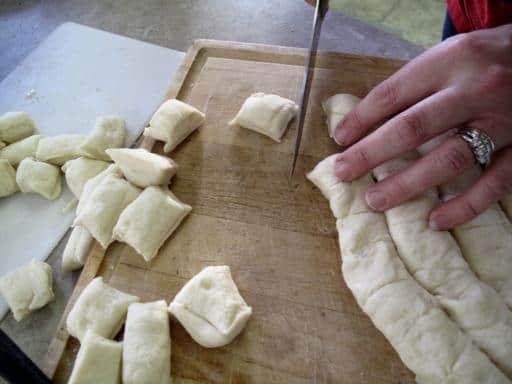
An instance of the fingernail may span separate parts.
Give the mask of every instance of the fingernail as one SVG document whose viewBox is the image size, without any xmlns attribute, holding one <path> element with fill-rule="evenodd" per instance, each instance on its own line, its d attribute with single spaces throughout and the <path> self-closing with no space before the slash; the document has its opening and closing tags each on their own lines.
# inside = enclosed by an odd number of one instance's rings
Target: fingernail
<svg viewBox="0 0 512 384">
<path fill-rule="evenodd" d="M 339 179 L 343 181 L 347 181 L 349 179 L 350 175 L 350 170 L 348 164 L 343 160 L 341 159 L 336 161 L 335 167 L 335 171 L 336 175 Z"/>
<path fill-rule="evenodd" d="M 334 135 L 336 143 L 339 145 L 344 145 L 346 144 L 347 136 L 347 132 L 343 129 L 337 128 Z"/>
<path fill-rule="evenodd" d="M 451 222 L 450 221 L 448 216 L 441 214 L 430 218 L 429 223 L 430 228 L 437 231 L 444 230 L 445 230 L 450 227 Z"/>
<path fill-rule="evenodd" d="M 366 194 L 366 201 L 369 206 L 374 210 L 379 211 L 386 209 L 388 202 L 386 197 L 385 194 L 379 191 L 372 191 L 367 193 Z"/>
</svg>

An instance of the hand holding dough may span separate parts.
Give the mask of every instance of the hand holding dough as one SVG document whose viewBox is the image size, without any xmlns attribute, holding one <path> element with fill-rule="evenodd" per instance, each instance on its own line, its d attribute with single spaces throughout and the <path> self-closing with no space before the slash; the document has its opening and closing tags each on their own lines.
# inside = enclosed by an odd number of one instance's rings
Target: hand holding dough
<svg viewBox="0 0 512 384">
<path fill-rule="evenodd" d="M 27 113 L 23 112 L 8 112 L 0 116 L 0 140 L 7 143 L 12 143 L 18 141 L 27 137 L 31 135 L 35 132 L 35 125 L 33 121 Z"/>
<path fill-rule="evenodd" d="M 126 124 L 124 120 L 116 116 L 107 116 L 105 117 L 98 117 L 92 131 L 81 145 L 80 148 L 81 153 L 86 156 L 91 158 L 106 161 L 110 161 L 110 157 L 104 152 L 109 148 L 118 148 L 124 146 L 126 135 Z"/>
<path fill-rule="evenodd" d="M 36 152 L 36 158 L 39 160 L 56 165 L 61 166 L 66 162 L 77 158 L 81 156 L 79 149 L 80 145 L 84 142 L 86 136 L 75 134 L 67 134 L 51 137 L 45 137 L 40 140 Z"/>
<path fill-rule="evenodd" d="M 79 200 L 83 189 L 87 181 L 100 173 L 109 167 L 112 164 L 101 160 L 95 160 L 83 157 L 79 157 L 79 158 L 72 160 L 66 162 L 61 168 L 64 173 L 67 184 L 69 188 L 76 198 Z"/>
<path fill-rule="evenodd" d="M 22 160 L 28 157 L 35 157 L 38 144 L 42 137 L 42 135 L 33 135 L 12 144 L 0 150 L 0 159 L 5 159 L 9 161 L 12 166 L 17 167 Z"/>
<path fill-rule="evenodd" d="M 295 116 L 298 110 L 297 104 L 291 100 L 272 94 L 260 93 L 253 93 L 249 98 L 247 98 L 235 118 L 228 124 L 232 126 L 238 126 L 255 131 L 259 133 L 268 136 L 279 143 L 289 123 Z"/>
<path fill-rule="evenodd" d="M 0 159 L 0 197 L 5 197 L 11 195 L 15 193 L 19 190 L 16 180 L 16 171 L 8 161 L 4 159 Z"/>
<path fill-rule="evenodd" d="M 32 158 L 26 158 L 19 164 L 16 175 L 16 180 L 21 192 L 26 193 L 37 193 L 49 200 L 54 200 L 60 196 L 61 192 L 61 177 L 59 168 L 53 165 L 40 161 L 35 160 Z"/>
<path fill-rule="evenodd" d="M 323 102 L 322 105 L 325 115 L 326 113 L 327 119 L 328 133 L 330 137 L 336 140 L 334 135 L 336 128 L 339 123 L 361 100 L 359 97 L 349 94 L 337 94 L 330 97 Z"/>
</svg>

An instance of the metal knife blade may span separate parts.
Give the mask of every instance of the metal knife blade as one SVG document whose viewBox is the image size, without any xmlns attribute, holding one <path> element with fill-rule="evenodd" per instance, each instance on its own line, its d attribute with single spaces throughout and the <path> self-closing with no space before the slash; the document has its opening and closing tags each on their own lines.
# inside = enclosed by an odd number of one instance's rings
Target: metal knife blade
<svg viewBox="0 0 512 384">
<path fill-rule="evenodd" d="M 327 0 L 317 0 L 316 3 L 311 38 L 305 69 L 299 110 L 297 114 L 297 129 L 293 157 L 289 177 L 289 181 L 291 184 L 294 173 L 300 148 L 305 116 L 307 108 L 313 75 L 313 71 L 315 63 L 316 55 L 322 23 L 326 12 L 327 12 Z"/>
</svg>

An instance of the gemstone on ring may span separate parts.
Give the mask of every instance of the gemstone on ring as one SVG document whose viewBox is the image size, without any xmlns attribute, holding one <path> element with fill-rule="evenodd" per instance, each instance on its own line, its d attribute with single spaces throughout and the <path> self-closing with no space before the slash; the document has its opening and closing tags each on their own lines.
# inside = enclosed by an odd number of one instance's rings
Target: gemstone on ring
<svg viewBox="0 0 512 384">
<path fill-rule="evenodd" d="M 495 145 L 491 138 L 484 132 L 480 130 L 473 128 L 468 129 L 466 128 L 462 128 L 457 130 L 457 134 L 459 134 L 463 140 L 467 143 L 471 150 L 477 162 L 482 166 L 486 166 L 490 163 L 492 155 L 495 150 Z"/>
</svg>

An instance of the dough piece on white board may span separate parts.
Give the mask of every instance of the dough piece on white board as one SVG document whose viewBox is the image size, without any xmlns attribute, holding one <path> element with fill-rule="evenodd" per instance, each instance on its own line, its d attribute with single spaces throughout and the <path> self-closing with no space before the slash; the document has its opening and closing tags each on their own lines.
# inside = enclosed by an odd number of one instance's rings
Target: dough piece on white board
<svg viewBox="0 0 512 384">
<path fill-rule="evenodd" d="M 87 199 L 85 205 L 81 207 L 75 220 L 72 226 L 84 226 L 101 245 L 105 250 L 114 241 L 113 236 L 113 229 L 123 210 L 140 194 L 141 190 L 119 176 L 113 173 L 105 176 L 93 190 Z"/>
<path fill-rule="evenodd" d="M 502 297 L 492 288 L 477 278 L 464 259 L 461 251 L 455 240 L 449 232 L 432 230 L 428 222 L 429 212 L 439 204 L 439 199 L 432 196 L 437 193 L 432 190 L 385 212 L 386 219 L 390 233 L 400 256 L 407 269 L 422 286 L 439 300 L 442 307 L 454 321 L 458 325 L 471 336 L 477 346 L 483 351 L 508 375 L 512 377 L 512 315 Z M 373 174 L 380 181 L 412 164 L 412 159 L 394 159 L 374 169 Z"/>
<path fill-rule="evenodd" d="M 174 195 L 170 195 L 161 187 L 152 186 L 146 188 L 136 199 L 123 210 L 113 230 L 113 239 L 127 243 L 133 248 L 148 262 L 152 260 L 157 254 L 159 249 L 170 235 L 172 234 L 192 209 L 189 205 L 185 204 L 178 200 Z"/>
<path fill-rule="evenodd" d="M 134 303 L 129 306 L 124 334 L 124 345 L 122 365 L 122 383 L 127 384 L 144 384 L 148 383 L 159 384 L 170 384 L 171 368 L 171 345 L 169 323 L 169 316 L 166 303 L 163 299 L 155 302 L 143 303 Z"/>
<path fill-rule="evenodd" d="M 337 94 L 330 97 L 323 102 L 322 101 L 322 106 L 327 118 L 326 121 L 327 124 L 329 137 L 335 139 L 334 135 L 336 128 L 339 123 L 361 100 L 359 97 L 349 94 Z"/>
<path fill-rule="evenodd" d="M 0 141 L 0 150 L 7 146 L 7 144 L 2 141 Z"/>
<path fill-rule="evenodd" d="M 13 143 L 17 141 L 21 140 L 33 134 L 36 130 L 35 125 L 33 121 L 27 113 L 23 112 L 8 112 L 0 116 L 0 140 L 6 143 Z"/>
<path fill-rule="evenodd" d="M 61 178 L 60 169 L 56 166 L 40 161 L 35 160 L 29 157 L 22 160 L 19 165 L 16 174 L 16 181 L 22 193 L 36 193 L 49 200 L 55 200 L 61 195 Z"/>
<path fill-rule="evenodd" d="M 388 231 L 384 214 L 373 212 L 369 208 L 354 214 L 349 213 L 337 220 L 342 261 L 342 272 L 345 280 L 361 308 L 367 313 L 376 327 L 383 333 L 404 362 L 416 374 L 417 383 L 509 383 L 508 379 L 472 342 L 470 337 L 459 329 L 440 307 L 436 299 L 423 289 L 410 275 L 401 261 Z M 321 169 L 330 168 L 331 176 L 334 176 L 333 155 L 317 165 Z M 364 200 L 364 192 L 346 191 L 346 195 L 353 195 L 355 201 Z M 345 189 L 351 190 L 355 184 L 338 182 Z M 367 188 L 373 184 L 373 180 L 367 178 L 365 182 Z M 351 212 L 350 207 L 339 208 L 339 212 Z M 326 190 L 327 185 L 316 185 L 322 190 Z M 345 200 L 343 204 L 351 204 L 350 200 Z M 333 178 L 324 176 L 325 181 Z M 326 167 L 324 161 L 331 166 Z"/>
<path fill-rule="evenodd" d="M 280 142 L 291 120 L 296 116 L 298 109 L 297 104 L 293 101 L 274 94 L 267 94 L 261 92 L 253 94 L 247 98 L 242 106 L 233 120 L 229 122 L 229 126 L 239 126 L 259 133 L 267 136 L 278 142 Z"/>
<path fill-rule="evenodd" d="M 87 229 L 81 226 L 75 226 L 73 229 L 63 252 L 62 261 L 62 267 L 63 271 L 72 271 L 80 268 L 85 264 L 86 258 L 93 243 L 94 239 Z"/>
<path fill-rule="evenodd" d="M 185 284 L 175 297 L 169 306 L 169 311 L 182 325 L 196 342 L 207 348 L 215 348 L 229 344 L 242 330 L 245 326 L 252 313 L 252 309 L 246 303 L 240 294 L 233 280 L 228 266 L 211 266 L 205 268 Z"/>
<path fill-rule="evenodd" d="M 19 190 L 16 180 L 16 171 L 13 167 L 8 161 L 4 159 L 0 159 L 0 198 L 5 197 L 11 195 L 15 193 Z"/>
<path fill-rule="evenodd" d="M 84 288 L 68 315 L 66 322 L 67 332 L 82 342 L 87 330 L 91 330 L 100 336 L 111 339 L 117 334 L 125 320 L 129 304 L 140 301 L 138 297 L 120 291 L 110 286 L 104 282 L 102 277 L 96 277 Z"/>
<path fill-rule="evenodd" d="M 116 149 L 108 149 L 106 152 L 110 157 L 121 169 L 125 178 L 133 184 L 139 187 L 143 188 L 154 185 L 165 185 L 169 184 L 171 178 L 176 174 L 178 166 L 173 160 L 167 157 L 152 153 L 142 148 L 135 149 L 125 148 L 118 148 Z"/>
<path fill-rule="evenodd" d="M 164 152 L 169 153 L 175 148 L 188 136 L 196 129 L 204 123 L 205 119 L 205 115 L 200 111 L 190 105 L 175 99 L 171 99 L 166 101 L 160 106 L 151 119 L 148 127 L 144 131 L 144 136 L 148 136 L 156 140 L 162 141 L 165 143 L 163 148 Z"/>
<path fill-rule="evenodd" d="M 76 198 L 80 199 L 81 194 L 85 184 L 90 179 L 103 171 L 109 167 L 111 163 L 100 160 L 96 160 L 83 157 L 79 157 L 79 158 L 68 161 L 61 168 L 64 173 L 67 184 L 69 188 Z"/>
<path fill-rule="evenodd" d="M 43 136 L 41 135 L 33 135 L 12 144 L 0 150 L 0 159 L 5 159 L 9 161 L 12 166 L 17 167 L 21 161 L 25 158 L 30 157 L 34 157 L 36 153 L 37 147 L 40 140 Z"/>
<path fill-rule="evenodd" d="M 123 343 L 110 340 L 98 335 L 92 331 L 88 330 L 83 339 L 74 363 L 73 369 L 69 379 L 68 384 L 119 384 L 121 381 L 121 361 L 123 349 Z"/>
<path fill-rule="evenodd" d="M 31 262 L 3 276 L 0 280 L 0 292 L 6 301 L 10 308 L 16 321 L 22 320 L 33 311 L 43 307 L 54 299 L 52 271 L 51 267 L 44 262 L 32 260 Z"/>
<path fill-rule="evenodd" d="M 86 156 L 91 158 L 106 161 L 110 161 L 110 158 L 105 151 L 109 148 L 118 148 L 124 146 L 126 137 L 126 123 L 122 118 L 115 116 L 105 116 L 97 118 L 93 129 L 84 142 L 81 144 L 80 149 L 81 153 Z"/>
<path fill-rule="evenodd" d="M 77 158 L 81 156 L 79 148 L 84 141 L 86 137 L 85 135 L 73 134 L 66 134 L 50 137 L 45 137 L 40 139 L 36 152 L 36 159 L 56 165 L 61 166 L 66 162 Z"/>
<path fill-rule="evenodd" d="M 511 219 L 512 221 L 512 194 L 510 194 L 501 200 L 501 205 L 503 209 L 507 215 L 510 221 Z"/>
</svg>

